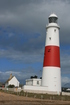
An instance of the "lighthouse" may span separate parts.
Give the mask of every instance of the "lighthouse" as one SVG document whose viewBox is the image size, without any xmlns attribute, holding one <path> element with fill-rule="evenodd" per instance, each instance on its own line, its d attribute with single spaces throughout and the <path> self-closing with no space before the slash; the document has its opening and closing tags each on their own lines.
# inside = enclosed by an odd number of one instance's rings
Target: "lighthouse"
<svg viewBox="0 0 70 105">
<path fill-rule="evenodd" d="M 53 14 L 51 14 L 48 19 L 49 21 L 48 25 L 46 27 L 46 35 L 45 48 L 44 55 L 43 68 L 42 75 L 42 79 L 35 78 L 31 79 L 27 79 L 26 81 L 26 85 L 23 86 L 23 90 L 26 92 L 33 92 L 40 93 L 55 94 L 60 94 L 61 92 L 61 75 L 60 60 L 60 52 L 59 37 L 59 30 L 60 28 L 58 24 L 58 19 L 57 15 Z"/>
<path fill-rule="evenodd" d="M 51 14 L 48 19 L 49 21 L 49 23 L 46 27 L 46 40 L 45 45 L 44 58 L 43 65 L 42 80 L 42 86 L 47 88 L 47 91 L 57 92 L 61 92 L 61 75 L 60 60 L 60 52 L 59 37 L 59 30 L 60 28 L 58 24 L 58 19 L 57 15 L 53 14 Z"/>
</svg>

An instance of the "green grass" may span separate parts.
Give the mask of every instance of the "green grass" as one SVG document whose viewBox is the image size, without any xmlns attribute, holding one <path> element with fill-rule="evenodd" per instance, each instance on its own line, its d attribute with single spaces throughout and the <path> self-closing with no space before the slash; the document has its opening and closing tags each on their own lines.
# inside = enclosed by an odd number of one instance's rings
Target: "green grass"
<svg viewBox="0 0 70 105">
<path fill-rule="evenodd" d="M 1 92 L 5 92 L 5 93 L 17 95 L 26 97 L 30 97 L 34 98 L 43 99 L 56 100 L 57 100 L 70 101 L 70 96 L 65 96 L 67 95 L 63 96 L 65 95 L 56 95 L 44 94 L 31 93 L 25 92 L 23 91 L 19 92 L 15 92 L 4 90 L 0 90 Z"/>
</svg>

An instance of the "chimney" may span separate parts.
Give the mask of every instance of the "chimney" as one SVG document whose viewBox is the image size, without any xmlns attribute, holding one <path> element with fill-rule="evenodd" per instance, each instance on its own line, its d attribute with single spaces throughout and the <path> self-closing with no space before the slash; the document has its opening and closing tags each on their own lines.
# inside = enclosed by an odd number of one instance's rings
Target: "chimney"
<svg viewBox="0 0 70 105">
<path fill-rule="evenodd" d="M 11 79 L 13 77 L 11 73 L 9 79 Z"/>
</svg>

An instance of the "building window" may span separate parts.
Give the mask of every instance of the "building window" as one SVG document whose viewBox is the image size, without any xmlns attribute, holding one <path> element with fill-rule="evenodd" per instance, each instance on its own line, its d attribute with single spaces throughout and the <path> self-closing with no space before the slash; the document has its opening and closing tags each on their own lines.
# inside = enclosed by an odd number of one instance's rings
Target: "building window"
<svg viewBox="0 0 70 105">
<path fill-rule="evenodd" d="M 37 81 L 37 84 L 39 84 L 39 81 Z"/>
</svg>

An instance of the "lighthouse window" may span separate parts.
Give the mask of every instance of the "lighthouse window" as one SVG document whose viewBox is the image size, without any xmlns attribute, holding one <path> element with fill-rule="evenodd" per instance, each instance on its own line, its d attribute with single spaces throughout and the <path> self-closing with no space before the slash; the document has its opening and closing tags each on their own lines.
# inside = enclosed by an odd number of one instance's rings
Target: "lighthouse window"
<svg viewBox="0 0 70 105">
<path fill-rule="evenodd" d="M 48 51 L 49 53 L 51 49 L 48 49 Z"/>
<path fill-rule="evenodd" d="M 51 40 L 51 37 L 49 37 L 49 40 Z"/>
<path fill-rule="evenodd" d="M 56 32 L 56 29 L 54 29 L 54 32 Z"/>
</svg>

